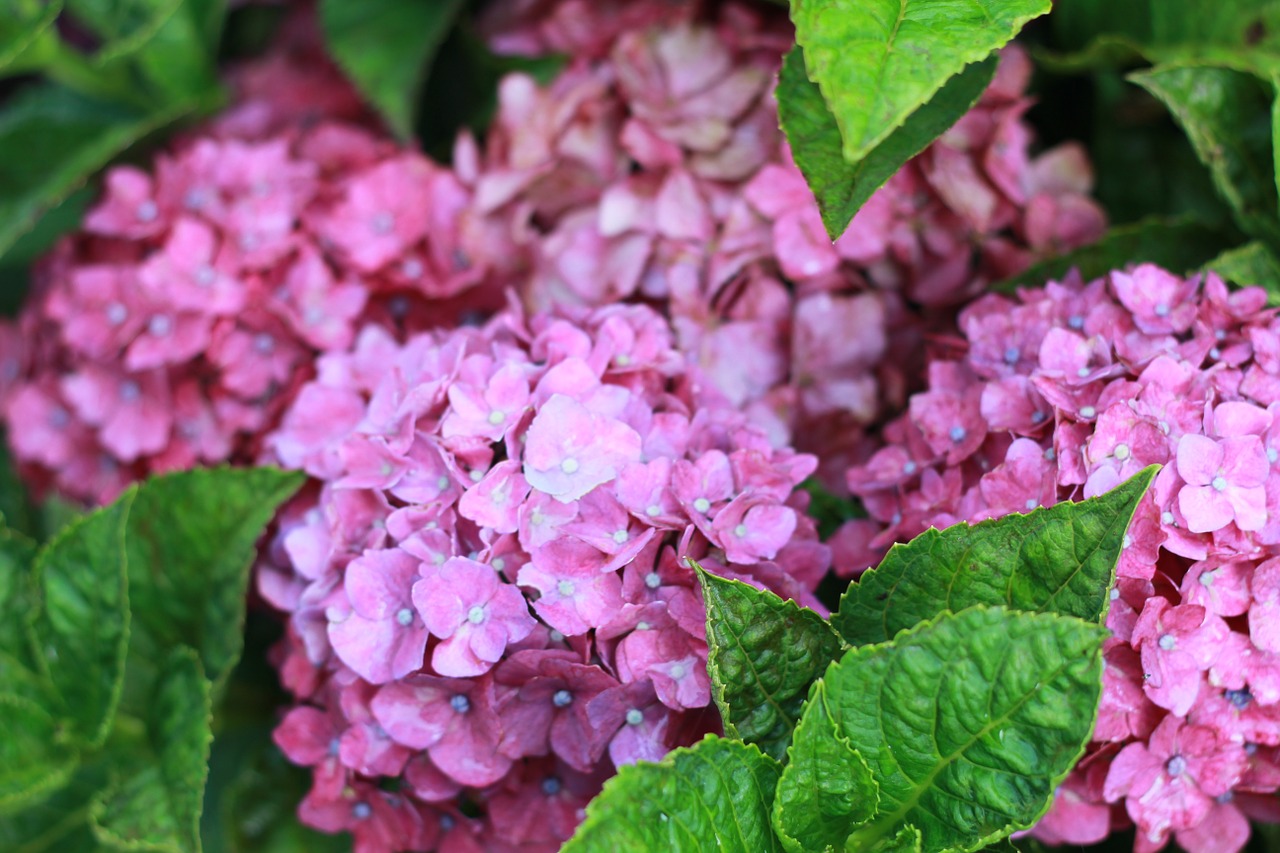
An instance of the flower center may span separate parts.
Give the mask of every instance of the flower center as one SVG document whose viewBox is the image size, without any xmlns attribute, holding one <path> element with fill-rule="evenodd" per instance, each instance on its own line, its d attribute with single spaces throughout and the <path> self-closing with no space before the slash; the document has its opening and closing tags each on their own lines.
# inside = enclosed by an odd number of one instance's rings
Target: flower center
<svg viewBox="0 0 1280 853">
<path fill-rule="evenodd" d="M 194 280 L 200 287 L 208 287 L 212 285 L 216 278 L 215 270 L 209 264 L 202 264 L 195 272 Z"/>
<path fill-rule="evenodd" d="M 370 227 L 375 234 L 382 235 L 386 235 L 390 233 L 394 226 L 394 218 L 389 212 L 383 211 L 374 215 L 370 222 Z"/>
<path fill-rule="evenodd" d="M 1248 689 L 1227 690 L 1224 694 L 1224 698 L 1232 704 L 1236 709 L 1241 710 L 1245 709 L 1250 703 L 1252 697 Z"/>
<path fill-rule="evenodd" d="M 1158 644 L 1161 649 L 1167 651 L 1171 651 L 1175 649 L 1177 644 L 1176 636 L 1167 633 L 1160 636 Z"/>
<path fill-rule="evenodd" d="M 676 680 L 682 679 L 687 673 L 687 669 L 684 663 L 676 663 L 671 668 L 669 672 L 670 677 Z"/>
<path fill-rule="evenodd" d="M 967 433 L 966 429 L 963 426 L 957 425 L 950 428 L 949 435 L 950 439 L 954 442 L 958 442 L 963 441 Z"/>
<path fill-rule="evenodd" d="M 402 626 L 408 627 L 413 621 L 413 611 L 409 608 L 401 608 L 396 614 L 396 621 Z"/>
<path fill-rule="evenodd" d="M 746 536 L 748 531 L 746 524 L 739 524 L 735 527 L 734 531 L 735 537 L 742 538 Z"/>
<path fill-rule="evenodd" d="M 695 510 L 701 513 L 707 513 L 710 508 L 710 501 L 704 497 L 700 497 L 694 501 L 693 505 Z"/>
<path fill-rule="evenodd" d="M 470 608 L 467 615 L 467 621 L 474 625 L 482 624 L 486 617 L 486 612 L 484 606 L 476 605 Z"/>
<path fill-rule="evenodd" d="M 1127 445 L 1122 443 L 1116 446 L 1113 452 L 1115 458 L 1122 461 L 1127 460 L 1130 456 L 1130 450 Z"/>
<path fill-rule="evenodd" d="M 1018 361 L 1020 355 L 1019 350 L 1015 347 L 1008 347 L 1004 353 L 1003 358 L 1006 363 L 1012 365 Z"/>
<path fill-rule="evenodd" d="M 642 711 L 636 708 L 631 708 L 626 712 L 625 719 L 627 724 L 633 726 L 639 726 L 643 721 L 644 717 Z"/>
<path fill-rule="evenodd" d="M 1029 498 L 1025 503 L 1025 509 L 1029 511 L 1034 509 L 1039 506 L 1039 501 L 1033 498 Z"/>
<path fill-rule="evenodd" d="M 145 223 L 154 221 L 158 215 L 158 208 L 155 201 L 147 200 L 140 203 L 135 210 L 135 215 L 138 220 Z"/>
<path fill-rule="evenodd" d="M 544 794 L 548 796 L 553 796 L 560 792 L 563 783 L 557 778 L 552 776 L 544 779 L 541 784 L 541 789 Z"/>
<path fill-rule="evenodd" d="M 1080 417 L 1088 419 L 1096 416 L 1096 408 L 1093 406 L 1084 406 L 1079 411 Z"/>
<path fill-rule="evenodd" d="M 450 698 L 451 709 L 460 714 L 466 714 L 470 709 L 471 705 L 468 697 L 463 694 L 456 694 Z"/>
<path fill-rule="evenodd" d="M 633 362 L 629 355 L 623 353 L 617 355 L 614 360 L 616 365 L 620 367 L 627 367 Z"/>
<path fill-rule="evenodd" d="M 564 597 L 569 597 L 573 595 L 575 590 L 574 584 L 568 580 L 560 580 L 557 585 L 557 590 L 560 595 Z"/>
<path fill-rule="evenodd" d="M 488 417 L 488 422 L 492 425 L 502 424 L 506 417 L 505 412 L 498 410 L 493 410 Z"/>
<path fill-rule="evenodd" d="M 1174 755 L 1168 761 L 1166 765 L 1166 771 L 1171 776 L 1178 776 L 1185 772 L 1187 768 L 1187 761 L 1180 755 Z"/>
<path fill-rule="evenodd" d="M 661 576 L 656 572 L 649 572 L 645 577 L 644 581 L 647 588 L 652 589 L 657 589 L 661 583 Z"/>
<path fill-rule="evenodd" d="M 1080 330 L 1084 325 L 1084 317 L 1081 315 L 1073 315 L 1068 320 L 1068 325 L 1073 329 Z"/>
<path fill-rule="evenodd" d="M 552 700 L 554 707 L 562 708 L 567 706 L 573 702 L 573 694 L 568 689 L 560 689 L 553 695 Z"/>
<path fill-rule="evenodd" d="M 106 308 L 105 312 L 108 323 L 113 326 L 119 326 L 127 319 L 128 315 L 127 308 L 122 304 L 118 302 L 112 302 Z"/>
<path fill-rule="evenodd" d="M 562 461 L 560 467 L 563 473 L 571 475 L 575 473 L 579 470 L 579 464 L 577 460 L 571 456 Z"/>
<path fill-rule="evenodd" d="M 1223 491 L 1227 486 L 1227 482 L 1223 476 L 1219 475 L 1213 479 L 1211 484 L 1213 489 L 1217 491 Z"/>
<path fill-rule="evenodd" d="M 351 810 L 352 816 L 357 820 L 366 820 L 371 816 L 372 810 L 369 804 L 362 801 L 354 804 Z"/>
<path fill-rule="evenodd" d="M 127 403 L 135 402 L 141 395 L 141 389 L 137 382 L 129 380 L 121 383 L 119 390 L 119 395 L 121 400 Z"/>
<path fill-rule="evenodd" d="M 655 504 L 647 507 L 646 514 L 652 517 L 655 517 L 661 514 L 661 507 Z"/>
<path fill-rule="evenodd" d="M 148 331 L 152 336 L 159 337 L 163 337 L 168 335 L 172 328 L 172 321 L 167 315 L 157 315 L 152 317 L 148 324 Z"/>
<path fill-rule="evenodd" d="M 629 537 L 629 534 L 627 530 L 618 530 L 613 533 L 612 536 L 613 541 L 617 544 L 622 544 L 628 541 Z"/>
<path fill-rule="evenodd" d="M 255 350 L 261 354 L 268 354 L 273 351 L 275 344 L 274 338 L 270 334 L 264 333 L 259 333 L 254 337 L 253 344 Z"/>
<path fill-rule="evenodd" d="M 1170 311 L 1170 307 L 1166 304 L 1157 304 L 1154 309 L 1154 313 L 1159 317 L 1165 317 L 1169 315 Z"/>
</svg>

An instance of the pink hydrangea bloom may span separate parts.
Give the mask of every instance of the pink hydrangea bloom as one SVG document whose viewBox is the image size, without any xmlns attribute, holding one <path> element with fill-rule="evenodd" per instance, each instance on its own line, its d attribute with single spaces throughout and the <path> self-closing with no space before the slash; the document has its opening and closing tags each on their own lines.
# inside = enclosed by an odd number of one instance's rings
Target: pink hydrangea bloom
<svg viewBox="0 0 1280 853">
<path fill-rule="evenodd" d="M 1049 842 L 1087 843 L 1133 822 L 1139 829 L 1136 850 L 1155 851 L 1172 839 L 1189 849 L 1233 853 L 1247 841 L 1246 798 L 1280 789 L 1280 776 L 1272 773 L 1280 743 L 1280 648 L 1275 629 L 1280 592 L 1280 541 L 1271 532 L 1280 520 L 1280 472 L 1270 446 L 1280 392 L 1280 362 L 1273 357 L 1276 315 L 1256 288 L 1230 295 L 1216 276 L 1181 278 L 1149 264 L 1086 284 L 1075 278 L 1011 296 L 987 295 L 961 311 L 964 348 L 930 365 L 930 389 L 913 397 L 905 415 L 884 428 L 888 445 L 848 472 L 848 484 L 872 515 L 843 536 L 861 550 L 850 567 L 873 564 L 891 542 L 910 538 L 928 527 L 998 516 L 1025 508 L 1100 494 L 1151 463 L 1164 466 L 1139 506 L 1121 552 L 1109 616 L 1103 693 L 1093 747 L 1059 792 L 1057 803 L 1034 832 Z M 947 425 L 983 435 L 971 450 L 948 441 Z M 972 416 L 965 394 L 982 400 Z"/>
<path fill-rule="evenodd" d="M 81 232 L 65 238 L 35 269 L 33 292 L 20 318 L 15 376 L 7 379 L 0 402 L 16 460 L 34 486 L 94 504 L 108 501 L 132 481 L 163 470 L 232 461 L 248 463 L 322 352 L 347 347 L 359 325 L 373 320 L 402 331 L 455 322 L 463 312 L 500 303 L 500 291 L 483 256 L 463 235 L 471 192 L 453 172 L 396 146 L 373 130 L 357 97 L 324 59 L 304 23 L 293 22 L 273 54 L 232 74 L 239 100 L 211 124 L 191 132 L 157 157 L 149 172 L 125 165 L 107 172 L 103 197 L 89 210 Z"/>
<path fill-rule="evenodd" d="M 265 444 L 267 460 L 303 469 L 317 482 L 282 513 L 258 576 L 262 595 L 290 616 L 283 674 L 298 700 L 278 736 L 291 758 L 323 769 L 301 815 L 323 830 L 340 824 L 330 813 L 312 811 L 330 800 L 331 775 L 357 786 L 400 778 L 404 812 L 436 834 L 454 830 L 449 803 L 479 805 L 493 821 L 473 828 L 483 848 L 528 830 L 527 849 L 556 850 L 581 818 L 579 807 L 620 763 L 658 757 L 716 727 L 706 667 L 705 616 L 688 556 L 717 572 L 820 608 L 811 591 L 831 563 L 797 487 L 816 467 L 814 458 L 770 445 L 767 434 L 716 392 L 677 350 L 669 322 L 647 307 L 622 305 L 526 315 L 513 307 L 480 326 L 421 333 L 399 343 L 377 325 L 362 330 L 349 350 L 327 353 Z M 357 728 L 335 762 L 315 742 Z M 548 809 L 539 818 L 508 822 L 518 802 Z M 304 724 L 327 733 L 292 746 Z"/>
<path fill-rule="evenodd" d="M 662 305 L 678 331 L 682 349 L 693 354 L 718 389 L 770 430 L 776 443 L 792 443 L 819 456 L 827 485 L 842 491 L 840 471 L 868 454 L 867 425 L 900 406 L 920 375 L 922 334 L 951 326 L 953 305 L 1045 254 L 1089 242 L 1103 231 L 1102 212 L 1088 197 L 1093 175 L 1079 146 L 1069 143 L 1033 158 L 1024 95 L 1031 64 L 1018 47 L 1006 51 L 994 82 L 972 112 L 876 191 L 835 244 L 828 238 L 811 194 L 779 131 L 773 90 L 780 59 L 792 43 L 791 26 L 779 12 L 737 3 L 702 5 L 658 0 L 544 0 L 496 5 L 487 20 L 492 45 L 502 51 L 570 54 L 569 66 L 545 88 L 518 74 L 505 79 L 479 167 L 476 205 L 491 228 L 516 237 L 513 253 L 532 272 L 519 289 L 525 305 L 604 304 L 634 298 Z M 982 442 L 980 433 L 970 432 L 965 449 Z"/>
</svg>

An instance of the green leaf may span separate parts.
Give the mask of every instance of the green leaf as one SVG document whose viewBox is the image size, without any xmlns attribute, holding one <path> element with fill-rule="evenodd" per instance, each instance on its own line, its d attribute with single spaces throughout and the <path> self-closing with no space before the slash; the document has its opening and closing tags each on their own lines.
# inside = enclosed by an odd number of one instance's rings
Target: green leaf
<svg viewBox="0 0 1280 853">
<path fill-rule="evenodd" d="M 1261 285 L 1268 291 L 1270 306 L 1280 305 L 1280 259 L 1261 243 L 1254 241 L 1227 251 L 1205 264 L 1205 268 L 1214 270 L 1222 277 L 1238 285 Z"/>
<path fill-rule="evenodd" d="M 1172 271 L 1183 272 L 1197 269 L 1221 250 L 1227 243 L 1224 233 L 1187 217 L 1170 218 L 1157 216 L 1111 229 L 1097 242 L 1037 263 L 1021 273 L 993 286 L 994 291 L 1011 291 L 1020 286 L 1038 287 L 1049 281 L 1060 280 L 1074 267 L 1086 281 L 1101 277 L 1112 271 L 1133 263 L 1152 262 Z"/>
<path fill-rule="evenodd" d="M 814 710 L 815 718 L 806 728 L 804 737 L 796 739 L 787 751 L 787 761 L 778 785 L 773 810 L 773 825 L 787 851 L 841 849 L 851 831 L 874 817 L 878 804 L 878 787 L 866 763 L 841 734 L 820 704 Z"/>
<path fill-rule="evenodd" d="M 409 2 L 398 0 L 366 0 L 357 4 L 345 0 L 320 0 L 320 18 L 327 45 L 335 59 L 366 99 L 378 109 L 394 132 L 404 140 L 413 133 L 415 105 L 431 61 L 462 6 L 462 0 L 440 0 Z"/>
<path fill-rule="evenodd" d="M 814 612 L 736 580 L 720 578 L 705 571 L 695 563 L 707 610 L 708 668 L 714 698 L 722 716 L 726 734 L 759 746 L 766 754 L 781 760 L 811 684 L 839 654 L 842 643 L 825 621 Z"/>
<path fill-rule="evenodd" d="M 845 159 L 855 164 L 872 151 L 968 64 L 983 60 L 1014 37 L 1026 22 L 1051 10 L 1049 0 L 970 0 L 962 4 L 950 0 L 816 0 L 792 3 L 791 15 L 810 76 L 818 85 L 840 129 Z"/>
<path fill-rule="evenodd" d="M 1271 108 L 1274 95 L 1271 85 L 1246 72 L 1206 65 L 1162 66 L 1128 76 L 1166 105 L 1188 136 L 1200 159 L 1209 169 L 1219 192 L 1231 207 L 1242 230 L 1280 248 L 1280 222 L 1272 150 Z"/>
<path fill-rule="evenodd" d="M 777 90 L 779 118 L 796 162 L 815 196 L 827 231 L 833 241 L 841 236 L 857 211 L 886 180 L 951 126 L 974 105 L 994 76 L 997 60 L 995 56 L 969 66 L 948 81 L 936 95 L 909 115 L 903 123 L 855 164 L 845 161 L 842 151 L 840 131 L 817 85 L 808 78 L 802 49 L 797 45 L 784 59 Z"/>
<path fill-rule="evenodd" d="M 12 815 L 0 817 L 0 849 L 10 853 L 87 853 L 103 849 L 93 836 L 89 823 L 89 803 L 94 794 L 108 782 L 108 769 L 101 760 L 91 760 L 80 765 L 66 784 L 40 801 L 27 804 Z"/>
<path fill-rule="evenodd" d="M 1103 495 L 1078 503 L 1064 502 L 1023 515 L 1016 514 L 970 526 L 963 522 L 942 531 L 930 529 L 908 543 L 893 546 L 880 564 L 847 589 L 831 625 L 853 646 L 882 642 L 944 611 L 957 612 L 976 604 L 1005 605 L 1018 610 L 1059 613 L 1099 623 L 1106 612 L 1115 567 L 1131 517 L 1158 469 L 1152 465 Z"/>
<path fill-rule="evenodd" d="M 37 662 L 62 700 L 74 735 L 90 747 L 101 746 L 111 726 L 123 686 L 130 625 L 130 605 L 125 550 L 125 527 L 134 493 L 129 491 L 111 505 L 72 523 L 39 551 L 32 569 L 39 608 L 30 616 Z"/>
<path fill-rule="evenodd" d="M 147 81 L 160 104 L 195 102 L 201 110 L 211 110 L 218 106 L 221 96 L 217 78 L 216 47 L 212 50 L 206 43 L 210 30 L 215 34 L 219 31 L 224 4 L 219 0 L 184 0 L 151 34 L 144 47 L 133 56 L 132 60 Z M 209 21 L 216 21 L 219 26 L 209 27 Z"/>
<path fill-rule="evenodd" d="M 66 784 L 75 770 L 78 758 L 76 750 L 66 743 L 57 721 L 37 703 L 29 698 L 6 692 L 0 694 L 0 813 L 11 812 L 17 808 L 39 800 Z"/>
<path fill-rule="evenodd" d="M 0 0 L 0 75 L 24 71 L 26 54 L 43 33 L 49 30 L 61 11 L 62 2 L 44 0 Z"/>
<path fill-rule="evenodd" d="M 198 651 L 204 670 L 218 686 L 239 657 L 242 645 L 248 570 L 255 554 L 255 544 L 280 504 L 300 486 L 303 476 L 268 468 L 252 469 L 222 468 L 187 471 L 154 478 L 140 486 L 129 517 L 127 543 L 130 591 L 136 630 L 145 631 L 147 644 L 164 650 L 178 644 L 188 644 Z"/>
<path fill-rule="evenodd" d="M 67 10 L 76 21 L 95 35 L 102 44 L 93 58 L 97 63 L 102 64 L 127 56 L 143 48 L 181 7 L 184 0 L 65 0 Z"/>
<path fill-rule="evenodd" d="M 1083 752 L 1093 726 L 1102 683 L 1101 643 L 1106 630 L 1083 620 L 1047 613 L 1022 613 L 979 605 L 954 615 L 948 613 L 899 635 L 893 642 L 853 649 L 829 669 L 808 705 L 794 736 L 798 744 L 823 735 L 831 722 L 867 765 L 880 787 L 875 817 L 853 830 L 845 850 L 876 849 L 908 823 L 920 831 L 922 851 L 971 850 L 1033 824 L 1050 805 L 1054 790 Z M 804 789 L 784 794 L 802 809 Z M 818 809 L 819 792 L 809 792 L 811 808 Z"/>
<path fill-rule="evenodd" d="M 199 827 L 212 733 L 210 685 L 202 670 L 197 653 L 181 645 L 172 651 L 155 686 L 148 718 L 144 721 L 146 740 L 140 748 L 137 744 L 127 753 L 120 752 L 117 761 L 129 769 L 121 779 L 94 798 L 91 814 L 95 833 L 101 842 L 132 850 L 172 851 L 182 853 L 201 850 Z"/>
<path fill-rule="evenodd" d="M 36 552 L 35 546 L 29 540 L 7 529 L 0 528 L 0 650 L 22 660 L 28 660 L 30 649 L 26 628 L 35 598 L 31 574 L 31 564 Z"/>
<path fill-rule="evenodd" d="M 657 850 L 696 853 L 712 849 L 724 853 L 780 853 L 783 848 L 770 827 L 770 810 L 781 767 L 753 746 L 709 735 L 693 747 L 674 750 L 659 763 L 642 762 L 623 767 L 588 806 L 585 819 L 573 837 L 561 848 L 563 853 L 649 853 Z"/>
<path fill-rule="evenodd" d="M 194 104 L 178 104 L 150 114 L 134 108 L 97 100 L 56 85 L 27 86 L 7 101 L 0 113 L 0 256 L 44 214 L 64 199 L 117 154 L 152 131 L 193 110 Z"/>
</svg>

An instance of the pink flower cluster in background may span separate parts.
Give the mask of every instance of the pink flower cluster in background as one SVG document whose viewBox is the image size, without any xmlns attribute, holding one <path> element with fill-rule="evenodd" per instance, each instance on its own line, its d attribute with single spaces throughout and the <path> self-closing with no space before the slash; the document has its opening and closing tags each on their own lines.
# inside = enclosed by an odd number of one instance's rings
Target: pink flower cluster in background
<svg viewBox="0 0 1280 853">
<path fill-rule="evenodd" d="M 260 442 L 297 386 L 312 375 L 316 354 L 348 346 L 358 323 L 373 319 L 392 329 L 405 330 L 455 322 L 462 312 L 500 303 L 500 290 L 476 287 L 489 274 L 470 242 L 485 243 L 483 232 L 465 233 L 471 192 L 452 172 L 369 131 L 355 93 L 318 57 L 283 50 L 233 73 L 238 95 L 233 108 L 157 157 L 151 172 L 123 165 L 107 172 L 104 196 L 86 213 L 82 231 L 64 239 L 34 272 L 33 292 L 17 326 L 4 329 L 1 389 L 13 453 L 34 486 L 92 503 L 106 503 L 128 484 L 156 472 L 205 464 L 253 461 Z"/>
<path fill-rule="evenodd" d="M 951 307 L 1046 254 L 1081 245 L 1102 234 L 1103 213 L 1087 196 L 1093 177 L 1081 147 L 1070 143 L 1031 158 L 1031 131 L 1023 119 L 1030 62 L 1017 47 L 1005 52 L 996 78 L 973 111 L 879 189 L 833 246 L 779 129 L 774 92 L 776 69 L 793 40 L 786 16 L 743 5 L 681 3 L 536 1 L 494 5 L 490 40 L 500 50 L 529 53 L 559 51 L 575 58 L 549 86 L 539 88 L 529 76 L 511 75 L 502 84 L 499 113 L 487 139 L 476 195 L 478 214 L 505 220 L 529 257 L 530 281 L 520 289 L 528 305 L 646 300 L 663 307 L 675 324 L 680 345 L 733 401 L 769 427 L 779 445 L 790 442 L 819 455 L 827 481 L 838 488 L 844 467 L 867 452 L 862 427 L 902 405 L 924 369 L 917 354 L 924 331 L 953 324 Z"/>
<path fill-rule="evenodd" d="M 400 345 L 376 325 L 363 329 L 350 352 L 328 353 L 266 443 L 272 461 L 310 473 L 317 485 L 285 510 L 258 581 L 264 597 L 291 615 L 282 672 L 299 703 L 284 719 L 275 738 L 292 760 L 314 768 L 314 786 L 301 807 L 302 820 L 327 831 L 352 830 L 365 849 L 468 849 L 557 849 L 577 823 L 586 800 L 617 765 L 660 756 L 720 725 L 710 702 L 703 609 L 694 573 L 679 557 L 692 556 L 708 569 L 820 608 L 810 592 L 830 565 L 797 486 L 816 466 L 813 457 L 779 449 L 687 366 L 663 317 L 640 305 L 537 313 L 503 312 L 485 325 L 417 335 Z"/>
<path fill-rule="evenodd" d="M 875 562 L 888 544 L 909 539 L 925 529 L 990 518 L 1102 493 L 1152 463 L 1164 466 L 1139 507 L 1122 552 L 1108 623 L 1103 699 L 1093 744 L 1034 833 L 1048 842 L 1079 844 L 1098 842 L 1116 828 L 1137 824 L 1137 851 L 1157 851 L 1173 837 L 1189 853 L 1231 853 L 1249 838 L 1248 817 L 1280 821 L 1275 793 L 1280 787 L 1280 440 L 1280 323 L 1260 287 L 1230 293 L 1215 275 L 1183 279 L 1150 264 L 1085 284 L 1075 278 L 1009 297 L 989 294 L 961 311 L 962 355 L 930 362 L 928 390 L 911 397 L 908 412 L 885 428 L 886 446 L 848 474 L 848 487 L 863 500 L 872 520 L 852 522 L 832 540 L 837 566 L 850 574 Z"/>
</svg>

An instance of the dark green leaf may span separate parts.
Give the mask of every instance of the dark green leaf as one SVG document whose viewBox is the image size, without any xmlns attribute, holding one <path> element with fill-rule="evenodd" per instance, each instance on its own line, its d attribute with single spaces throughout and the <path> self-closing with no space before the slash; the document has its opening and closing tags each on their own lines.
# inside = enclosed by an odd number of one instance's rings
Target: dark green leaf
<svg viewBox="0 0 1280 853">
<path fill-rule="evenodd" d="M 870 769 L 880 788 L 876 816 L 853 831 L 845 850 L 875 849 L 909 824 L 920 831 L 922 851 L 971 850 L 1033 824 L 1048 808 L 1055 789 L 1082 753 L 1091 733 L 1101 686 L 1101 645 L 1106 629 L 1077 618 L 977 606 L 955 615 L 947 614 L 899 635 L 894 641 L 850 650 L 819 682 L 794 737 L 798 743 L 824 735 L 831 722 Z M 800 809 L 806 790 L 787 793 Z M 818 792 L 810 792 L 811 808 L 817 808 Z"/>
<path fill-rule="evenodd" d="M 826 714 L 824 706 L 813 708 L 814 720 L 807 724 L 804 736 L 796 739 L 787 750 L 787 761 L 778 785 L 773 810 L 773 826 L 788 851 L 842 849 L 849 833 L 875 816 L 878 803 L 878 787 L 866 764 Z"/>
<path fill-rule="evenodd" d="M 784 849 L 770 827 L 770 812 L 781 765 L 753 746 L 708 735 L 694 747 L 674 750 L 656 764 L 647 762 L 624 766 L 587 807 L 586 818 L 570 841 L 561 848 L 562 853 L 649 853 L 656 851 L 699 853 L 712 849 L 724 853 L 780 853 Z"/>
<path fill-rule="evenodd" d="M 708 665 L 714 699 L 721 712 L 726 734 L 755 744 L 777 760 L 783 757 L 810 685 L 840 653 L 841 641 L 821 617 L 793 602 L 735 580 L 719 578 L 697 567 L 707 611 Z"/>
<path fill-rule="evenodd" d="M 1016 514 L 970 526 L 962 523 L 940 531 L 931 528 L 908 543 L 893 546 L 880 565 L 849 587 L 831 624 L 853 646 L 884 641 L 944 611 L 957 612 L 976 604 L 1005 605 L 1018 610 L 1060 613 L 1099 623 L 1109 603 L 1109 591 L 1128 525 L 1157 468 L 1145 469 L 1106 494 L 1078 503 L 1064 502 L 1023 515 Z"/>
<path fill-rule="evenodd" d="M 36 598 L 32 583 L 31 564 L 37 549 L 29 540 L 6 529 L 0 529 L 0 650 L 20 660 L 29 661 L 30 645 L 26 626 Z"/>
<path fill-rule="evenodd" d="M 825 2 L 792 3 L 791 15 L 810 76 L 818 85 L 840 129 L 845 159 L 855 164 L 871 152 L 966 65 L 983 60 L 1014 37 L 1026 22 L 1049 11 L 1050 0 L 973 0 L 962 5 L 945 0 L 829 0 Z"/>
<path fill-rule="evenodd" d="M 76 21 L 96 36 L 102 44 L 95 56 L 96 62 L 103 64 L 129 55 L 143 48 L 181 7 L 184 0 L 65 0 L 67 10 Z"/>
<path fill-rule="evenodd" d="M 135 54 L 133 61 L 148 81 L 157 101 L 162 104 L 193 102 L 201 109 L 211 109 L 217 105 L 220 97 L 214 51 L 205 43 L 209 36 L 209 21 L 215 21 L 220 25 L 223 3 L 219 0 L 184 0 L 174 12 L 163 20 L 150 36 L 144 47 Z M 221 26 L 214 26 L 212 30 L 215 35 Z"/>
<path fill-rule="evenodd" d="M 125 550 L 125 528 L 134 494 L 131 490 L 108 507 L 99 510 L 68 526 L 40 550 L 34 562 L 34 584 L 40 606 L 30 615 L 37 662 L 63 701 L 73 733 L 91 748 L 101 745 L 110 729 L 123 685 L 130 626 L 130 606 Z"/>
<path fill-rule="evenodd" d="M 117 763 L 126 770 L 118 781 L 93 799 L 92 816 L 95 833 L 102 842 L 127 849 L 183 852 L 200 851 L 199 823 L 208 768 L 209 748 L 212 741 L 210 687 L 195 651 L 181 645 L 170 654 L 154 691 L 148 717 L 143 721 L 146 732 L 145 746 L 117 756 Z"/>
<path fill-rule="evenodd" d="M 1185 131 L 1200 158 L 1208 167 L 1219 192 L 1231 207 L 1242 230 L 1280 248 L 1279 207 L 1272 155 L 1271 110 L 1274 94 L 1270 85 L 1243 71 L 1205 65 L 1163 66 L 1129 77 L 1164 103 Z"/>
<path fill-rule="evenodd" d="M 413 112 L 426 73 L 436 52 L 462 6 L 461 0 L 433 0 L 429 2 L 402 2 L 398 0 L 366 0 L 357 4 L 344 0 L 320 0 L 320 17 L 326 41 L 333 56 L 365 98 L 379 110 L 393 131 L 403 139 L 412 135 L 414 120 Z"/>
<path fill-rule="evenodd" d="M 1280 259 L 1261 243 L 1255 241 L 1227 251 L 1205 264 L 1205 268 L 1214 270 L 1222 277 L 1240 286 L 1259 285 L 1265 288 L 1269 295 L 1269 304 L 1273 306 L 1280 305 Z"/>
<path fill-rule="evenodd" d="M 0 813 L 6 813 L 39 800 L 64 785 L 70 778 L 77 764 L 77 752 L 66 743 L 57 721 L 32 699 L 6 692 L 0 694 Z"/>
<path fill-rule="evenodd" d="M 801 48 L 797 45 L 785 58 L 779 77 L 777 93 L 780 124 L 787 136 L 793 156 L 815 196 L 826 228 L 833 241 L 841 236 L 857 211 L 886 180 L 951 126 L 974 105 L 994 75 L 997 61 L 995 56 L 969 66 L 948 81 L 936 95 L 909 115 L 905 122 L 854 164 L 846 161 L 842 153 L 840 131 L 816 84 L 808 80 Z"/>
<path fill-rule="evenodd" d="M 0 114 L 0 256 L 8 250 L 48 210 L 59 203 L 121 151 L 155 129 L 172 121 L 193 109 L 193 104 L 179 104 L 154 113 L 145 113 L 137 109 L 99 101 L 56 85 L 28 86 L 8 100 Z"/>
<path fill-rule="evenodd" d="M 1086 281 L 1106 275 L 1109 271 L 1142 262 L 1151 262 L 1175 272 L 1185 272 L 1199 268 L 1223 248 L 1227 238 L 1222 232 L 1189 218 L 1151 217 L 1135 223 L 1114 228 L 1098 241 L 1065 254 L 1042 261 L 1013 277 L 993 286 L 995 290 L 1010 291 L 1020 286 L 1038 287 L 1049 281 L 1059 281 L 1074 267 Z"/>
<path fill-rule="evenodd" d="M 302 483 L 302 475 L 266 468 L 254 469 L 222 468 L 189 471 L 157 477 L 140 486 L 130 514 L 127 540 L 130 589 L 136 631 L 146 632 L 148 643 L 162 649 L 185 643 L 197 649 L 206 674 L 219 685 L 239 657 L 242 644 L 248 571 L 255 554 L 255 544 L 278 507 Z"/>
<path fill-rule="evenodd" d="M 92 796 L 106 784 L 109 777 L 108 769 L 101 760 L 81 763 L 68 782 L 38 803 L 29 803 L 12 815 L 0 818 L 0 849 L 10 853 L 89 853 L 103 849 L 93 836 L 89 824 L 89 804 Z"/>
</svg>

